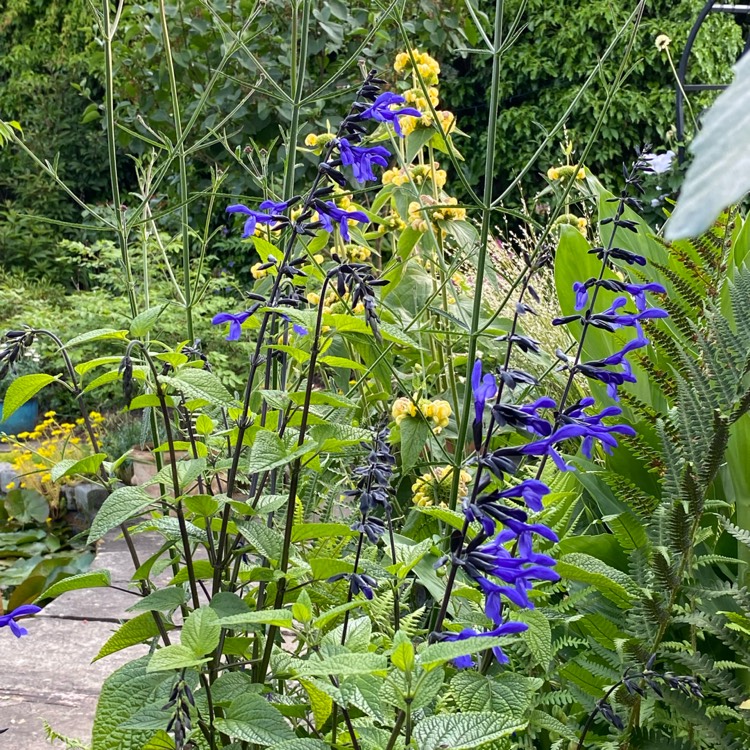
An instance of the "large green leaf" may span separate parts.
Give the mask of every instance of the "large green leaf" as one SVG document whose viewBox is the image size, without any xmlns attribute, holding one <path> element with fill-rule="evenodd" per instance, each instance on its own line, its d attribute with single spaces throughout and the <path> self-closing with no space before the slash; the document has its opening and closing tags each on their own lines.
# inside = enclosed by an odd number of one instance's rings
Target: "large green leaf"
<svg viewBox="0 0 750 750">
<path fill-rule="evenodd" d="M 441 714 L 425 718 L 415 727 L 413 736 L 419 750 L 443 750 L 447 748 L 454 750 L 468 750 L 482 746 L 523 729 L 527 725 L 527 721 L 520 721 L 504 715 L 488 712 L 468 712 L 459 714 Z"/>
<path fill-rule="evenodd" d="M 181 633 L 181 643 L 192 650 L 195 655 L 201 656 L 214 650 L 219 644 L 221 629 L 219 622 L 219 617 L 215 611 L 208 606 L 204 606 L 192 612 L 184 623 Z"/>
<path fill-rule="evenodd" d="M 123 729 L 121 725 L 130 719 L 141 709 L 152 702 L 155 691 L 168 680 L 172 680 L 172 674 L 147 674 L 145 669 L 150 657 L 146 656 L 123 666 L 105 680 L 97 704 L 92 735 L 92 750 L 141 750 L 152 735 L 152 731 Z"/>
<path fill-rule="evenodd" d="M 458 673 L 451 681 L 451 690 L 458 706 L 464 712 L 492 712 L 519 722 L 523 721 L 531 705 L 534 690 L 541 681 L 510 673 L 489 677 L 469 670 Z"/>
<path fill-rule="evenodd" d="M 217 730 L 233 738 L 265 747 L 284 742 L 296 740 L 294 733 L 281 713 L 264 698 L 256 694 L 249 693 L 240 696 L 227 708 L 225 718 L 216 718 L 215 725 Z"/>
<path fill-rule="evenodd" d="M 163 380 L 179 390 L 190 399 L 204 400 L 213 406 L 229 408 L 236 406 L 235 400 L 216 375 L 206 370 L 189 367 L 183 367 L 172 376 L 161 376 Z"/>
<path fill-rule="evenodd" d="M 31 523 L 44 524 L 49 516 L 49 505 L 46 499 L 37 491 L 30 489 L 14 489 L 8 493 L 4 500 L 3 505 L 9 517 L 16 520 L 23 526 Z"/>
<path fill-rule="evenodd" d="M 147 508 L 155 500 L 145 490 L 139 487 L 124 486 L 117 489 L 107 497 L 94 519 L 88 537 L 89 544 L 101 538 L 109 531 Z"/>
<path fill-rule="evenodd" d="M 264 624 L 282 627 L 290 627 L 293 622 L 292 614 L 290 610 L 280 609 L 270 609 L 268 610 L 252 611 L 224 617 L 219 620 L 221 627 L 230 628 L 241 628 L 251 626 Z"/>
<path fill-rule="evenodd" d="M 156 651 L 150 659 L 147 669 L 148 673 L 155 672 L 173 670 L 199 666 L 208 661 L 211 657 L 198 657 L 194 651 L 188 646 L 181 644 L 171 644 Z"/>
<path fill-rule="evenodd" d="M 141 612 L 156 611 L 168 613 L 174 610 L 186 602 L 187 596 L 185 591 L 182 587 L 176 586 L 169 586 L 157 590 L 138 601 L 127 610 L 131 612 Z"/>
<path fill-rule="evenodd" d="M 428 422 L 422 416 L 414 417 L 407 416 L 400 424 L 399 427 L 401 438 L 401 450 L 402 468 L 404 472 L 408 471 L 417 461 L 422 450 L 432 435 L 432 430 Z"/>
<path fill-rule="evenodd" d="M 268 430 L 259 430 L 255 436 L 251 449 L 247 467 L 247 471 L 252 474 L 270 470 L 285 465 L 310 450 L 310 446 L 303 446 L 290 451 L 276 433 Z"/>
<path fill-rule="evenodd" d="M 372 653 L 344 653 L 334 655 L 321 659 L 315 657 L 305 661 L 298 660 L 293 663 L 293 667 L 300 676 L 323 676 L 332 675 L 341 677 L 351 675 L 370 674 L 376 672 L 385 672 L 387 668 L 387 658 L 383 655 Z"/>
<path fill-rule="evenodd" d="M 40 391 L 49 384 L 60 379 L 60 375 L 55 376 L 41 373 L 35 373 L 21 376 L 14 379 L 8 387 L 3 400 L 3 404 L 2 421 L 8 421 L 15 411 L 32 398 Z"/>
<path fill-rule="evenodd" d="M 130 620 L 124 622 L 102 647 L 93 661 L 96 661 L 121 650 L 144 642 L 160 634 L 153 616 L 150 612 L 146 612 Z M 164 623 L 167 629 L 173 627 L 168 623 Z"/>
<path fill-rule="evenodd" d="M 58 481 L 65 476 L 72 476 L 77 474 L 86 475 L 91 475 L 96 474 L 102 463 L 108 456 L 104 453 L 98 453 L 79 459 L 64 459 L 51 468 L 51 475 L 54 482 Z"/>
<path fill-rule="evenodd" d="M 572 553 L 563 556 L 557 563 L 556 570 L 563 579 L 578 581 L 592 585 L 606 597 L 623 609 L 629 608 L 633 597 L 637 592 L 637 588 L 632 580 L 624 573 L 585 553 Z"/>
<path fill-rule="evenodd" d="M 110 585 L 111 579 L 109 570 L 98 570 L 83 573 L 67 577 L 59 581 L 48 588 L 38 597 L 39 600 L 56 597 L 64 593 L 71 591 L 91 588 L 106 587 Z"/>
</svg>

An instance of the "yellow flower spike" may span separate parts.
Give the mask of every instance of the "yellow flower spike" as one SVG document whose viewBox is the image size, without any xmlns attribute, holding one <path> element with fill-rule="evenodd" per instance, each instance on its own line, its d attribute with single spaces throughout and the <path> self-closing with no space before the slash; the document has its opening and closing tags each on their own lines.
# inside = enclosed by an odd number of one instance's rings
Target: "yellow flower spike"
<svg viewBox="0 0 750 750">
<path fill-rule="evenodd" d="M 401 423 L 405 417 L 411 414 L 412 403 L 410 399 L 406 397 L 399 397 L 393 404 L 391 411 L 391 413 L 397 425 Z"/>
<path fill-rule="evenodd" d="M 317 135 L 310 132 L 306 137 L 304 141 L 305 145 L 309 147 L 317 147 Z"/>
<path fill-rule="evenodd" d="M 29 432 L 28 431 L 24 431 L 19 433 L 18 433 L 17 437 L 21 439 L 25 439 L 28 438 L 29 434 Z"/>
<path fill-rule="evenodd" d="M 309 292 L 306 297 L 308 302 L 313 305 L 318 305 L 320 302 L 320 295 L 314 292 Z"/>
<path fill-rule="evenodd" d="M 52 476 L 51 473 L 47 472 L 41 475 L 41 481 L 44 482 L 48 482 L 52 480 Z"/>
</svg>

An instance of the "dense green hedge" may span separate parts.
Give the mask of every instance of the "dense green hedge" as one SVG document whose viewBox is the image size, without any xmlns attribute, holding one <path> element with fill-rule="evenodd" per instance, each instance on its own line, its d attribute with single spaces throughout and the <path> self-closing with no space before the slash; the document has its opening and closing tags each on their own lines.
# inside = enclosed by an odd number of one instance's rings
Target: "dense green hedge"
<svg viewBox="0 0 750 750">
<path fill-rule="evenodd" d="M 0 16 L 0 73 L 0 118 L 20 120 L 29 145 L 50 161 L 60 152 L 59 173 L 84 200 L 105 203 L 109 196 L 106 150 L 99 105 L 102 95 L 102 52 L 86 0 L 8 0 Z M 602 0 L 508 0 L 505 11 L 511 19 L 523 1 L 525 25 L 516 43 L 505 55 L 501 78 L 502 106 L 498 136 L 498 182 L 500 186 L 526 162 L 547 130 L 556 122 L 628 14 L 629 6 Z M 650 1 L 636 44 L 630 77 L 607 115 L 589 166 L 607 181 L 637 144 L 647 140 L 664 145 L 674 121 L 673 78 L 665 56 L 653 43 L 662 32 L 673 38 L 672 53 L 677 58 L 703 0 Z M 490 63 L 487 56 L 454 52 L 482 45 L 461 0 L 422 0 L 409 6 L 408 29 L 419 46 L 432 52 L 442 64 L 441 107 L 456 111 L 460 127 L 473 138 L 461 145 L 470 179 L 477 183 L 484 170 L 478 156 L 483 150 Z M 119 122 L 127 128 L 118 132 L 126 190 L 135 188 L 133 164 L 124 154 L 142 154 L 149 148 L 130 134 L 134 130 L 147 135 L 138 118 L 156 131 L 171 134 L 169 86 L 160 46 L 158 3 L 126 3 L 115 52 Z M 66 222 L 81 222 L 81 210 L 12 148 L 0 153 L 0 262 L 12 267 L 21 265 L 38 274 L 56 275 L 57 240 L 76 233 L 23 215 L 42 215 Z M 217 67 L 227 40 L 213 16 L 199 0 L 168 4 L 169 22 L 185 120 L 192 114 L 205 82 Z M 325 0 L 313 11 L 309 49 L 310 90 L 335 73 L 371 30 L 376 12 L 370 0 Z M 268 0 L 250 28 L 260 32 L 250 44 L 275 81 L 288 83 L 292 16 L 288 0 Z M 731 18 L 713 16 L 696 44 L 693 70 L 698 80 L 725 81 L 741 47 L 741 30 Z M 227 132 L 230 148 L 272 144 L 286 124 L 288 113 L 271 98 L 257 91 L 236 114 Z M 258 81 L 258 67 L 241 53 L 227 66 L 195 128 L 195 138 L 206 136 Z M 212 166 L 233 167 L 223 189 L 232 194 L 260 192 L 247 171 L 233 164 L 232 156 L 218 143 L 194 153 L 190 165 L 192 190 L 207 186 Z M 607 83 L 621 59 L 622 45 L 568 123 L 568 132 L 581 150 L 603 105 Z M 338 114 L 348 96 L 345 89 L 355 71 L 348 72 L 336 85 L 342 96 L 311 102 L 305 126 L 317 131 Z M 374 36 L 363 52 L 369 63 L 388 69 L 402 44 L 392 25 Z M 239 29 L 255 5 L 247 0 L 215 0 L 213 5 L 228 27 Z M 542 184 L 538 173 L 560 159 L 557 138 L 523 183 L 528 196 Z M 243 253 L 232 239 L 217 241 L 214 250 L 225 263 Z M 267 165 L 271 175 L 278 174 L 285 150 L 277 144 Z M 478 16 L 493 12 L 488 0 L 478 0 Z M 190 208 L 198 218 L 206 207 L 197 200 Z M 75 279 L 56 279 L 75 286 Z M 171 183 L 163 197 L 170 199 Z"/>
</svg>

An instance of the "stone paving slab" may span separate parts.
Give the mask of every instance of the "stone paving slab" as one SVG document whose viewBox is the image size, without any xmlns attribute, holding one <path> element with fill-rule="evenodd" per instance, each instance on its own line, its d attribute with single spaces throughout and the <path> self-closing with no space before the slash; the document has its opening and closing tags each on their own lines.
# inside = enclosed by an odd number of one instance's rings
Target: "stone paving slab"
<svg viewBox="0 0 750 750">
<path fill-rule="evenodd" d="M 0 748 L 11 750 L 51 750 L 43 731 L 42 719 L 46 719 L 56 732 L 89 742 L 98 695 L 107 676 L 124 664 L 147 653 L 147 646 L 135 646 L 91 664 L 91 661 L 116 628 L 116 623 L 131 616 L 125 610 L 136 601 L 136 597 L 112 588 L 66 593 L 49 605 L 37 616 L 23 621 L 30 634 L 18 640 L 8 632 L 0 632 L 0 728 L 8 727 L 9 731 L 0 736 Z M 127 588 L 134 570 L 132 561 L 125 542 L 113 531 L 101 544 L 91 569 L 109 569 L 114 584 Z M 141 563 L 160 548 L 161 537 L 156 534 L 141 534 L 134 539 Z"/>
<path fill-rule="evenodd" d="M 8 732 L 0 736 L 0 747 L 16 750 L 49 750 L 50 746 L 44 735 L 42 719 L 46 719 L 56 731 L 89 742 L 98 693 L 106 677 L 122 665 L 147 653 L 147 646 L 136 646 L 91 664 L 92 660 L 102 645 L 111 635 L 115 626 L 109 623 L 38 617 L 24 621 L 30 635 L 18 639 L 4 635 L 0 640 L 0 662 L 2 669 L 0 680 L 0 727 L 9 727 Z"/>
</svg>

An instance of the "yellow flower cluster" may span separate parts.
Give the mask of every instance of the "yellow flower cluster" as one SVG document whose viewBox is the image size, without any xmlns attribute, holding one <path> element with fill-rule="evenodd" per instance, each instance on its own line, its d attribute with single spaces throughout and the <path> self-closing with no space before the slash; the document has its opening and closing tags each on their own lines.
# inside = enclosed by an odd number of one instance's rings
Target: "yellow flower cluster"
<svg viewBox="0 0 750 750">
<path fill-rule="evenodd" d="M 447 507 L 450 497 L 453 479 L 453 467 L 438 467 L 420 476 L 412 486 L 413 495 L 412 500 L 415 505 L 422 507 L 429 507 L 435 505 L 442 507 Z M 471 474 L 461 469 L 458 497 L 459 502 L 468 495 L 468 484 L 471 480 Z"/>
<path fill-rule="evenodd" d="M 402 130 L 405 135 L 409 135 L 419 127 L 426 128 L 433 127 L 434 121 L 431 112 L 427 111 L 420 118 L 408 116 L 402 117 L 400 121 Z M 436 112 L 442 133 L 448 134 L 454 130 L 455 126 L 455 116 L 451 111 L 444 110 Z"/>
<path fill-rule="evenodd" d="M 350 294 L 347 293 L 341 297 L 334 290 L 325 296 L 323 311 L 324 314 L 349 313 L 349 308 Z M 307 295 L 308 302 L 313 305 L 319 305 L 321 298 L 319 293 L 310 291 Z M 360 302 L 350 311 L 356 314 L 364 312 L 364 302 Z"/>
<path fill-rule="evenodd" d="M 392 212 L 381 218 L 377 228 L 378 234 L 384 234 L 388 232 L 397 232 L 405 228 L 405 223 L 396 212 Z"/>
<path fill-rule="evenodd" d="M 360 263 L 366 262 L 370 259 L 372 252 L 370 248 L 362 245 L 354 244 L 346 244 L 343 248 L 343 254 L 346 260 L 351 262 Z"/>
<path fill-rule="evenodd" d="M 396 400 L 392 407 L 392 415 L 396 424 L 400 424 L 407 416 L 415 417 L 419 412 L 427 419 L 431 419 L 434 425 L 433 432 L 438 435 L 448 424 L 452 411 L 450 404 L 444 400 L 437 400 L 421 399 L 417 402 L 407 397 L 401 397 Z"/>
<path fill-rule="evenodd" d="M 304 143 L 308 147 L 319 152 L 326 144 L 335 138 L 335 134 L 326 132 L 327 133 L 315 134 L 311 133 L 306 136 Z"/>
<path fill-rule="evenodd" d="M 403 94 L 407 104 L 415 107 L 424 113 L 429 112 L 431 103 L 432 108 L 437 108 L 439 101 L 439 89 L 435 86 L 429 86 L 427 89 L 427 98 L 421 87 L 415 87 L 407 90 Z"/>
<path fill-rule="evenodd" d="M 10 454 L 10 462 L 21 478 L 18 483 L 19 488 L 34 489 L 45 497 L 50 505 L 52 517 L 56 517 L 60 512 L 61 485 L 52 481 L 51 468 L 64 458 L 78 460 L 89 454 L 88 444 L 81 437 L 85 420 L 80 418 L 74 422 L 57 422 L 55 411 L 49 411 L 44 414 L 44 421 L 32 431 L 25 431 L 3 439 L 13 445 L 13 450 Z M 99 437 L 99 428 L 105 418 L 99 412 L 91 411 L 88 416 L 95 436 Z M 21 444 L 18 440 L 31 441 L 39 441 L 34 448 L 32 444 Z M 16 483 L 10 483 L 7 488 L 14 489 Z"/>
<path fill-rule="evenodd" d="M 268 276 L 269 276 L 273 269 L 274 268 L 270 268 L 262 269 L 260 267 L 265 264 L 259 261 L 259 262 L 254 264 L 251 268 L 251 274 L 255 280 L 259 280 Z"/>
<path fill-rule="evenodd" d="M 408 170 L 395 167 L 383 173 L 382 182 L 385 185 L 392 184 L 396 186 L 402 186 L 412 181 L 418 186 L 423 185 L 427 180 L 432 181 L 433 177 L 438 188 L 442 188 L 446 184 L 447 178 L 447 174 L 445 170 L 441 169 L 439 162 L 434 162 L 432 166 L 426 165 L 418 165 L 410 166 Z"/>
<path fill-rule="evenodd" d="M 555 167 L 550 167 L 547 173 L 548 180 L 555 181 L 568 179 L 574 176 L 578 180 L 584 180 L 586 176 L 586 173 L 584 168 L 577 165 L 563 165 Z"/>
<path fill-rule="evenodd" d="M 461 221 L 466 219 L 466 209 L 456 207 L 458 202 L 455 197 L 445 196 L 438 201 L 426 194 L 421 196 L 421 202 L 414 201 L 409 204 L 408 213 L 408 218 L 410 226 L 418 231 L 424 232 L 428 231 L 428 221 L 432 222 L 433 227 L 437 232 L 439 228 L 437 221 Z"/>
<path fill-rule="evenodd" d="M 413 73 L 417 74 L 421 77 L 425 84 L 429 86 L 437 84 L 440 71 L 440 67 L 437 61 L 427 53 L 416 50 L 412 50 L 411 56 L 406 52 L 402 52 L 397 55 L 395 60 L 394 67 L 395 72 L 404 76 Z M 414 66 L 412 62 L 412 56 L 414 61 Z"/>
<path fill-rule="evenodd" d="M 557 217 L 553 223 L 553 226 L 569 225 L 579 230 L 584 235 L 588 223 L 586 217 L 579 217 L 570 213 L 565 213 Z"/>
</svg>

